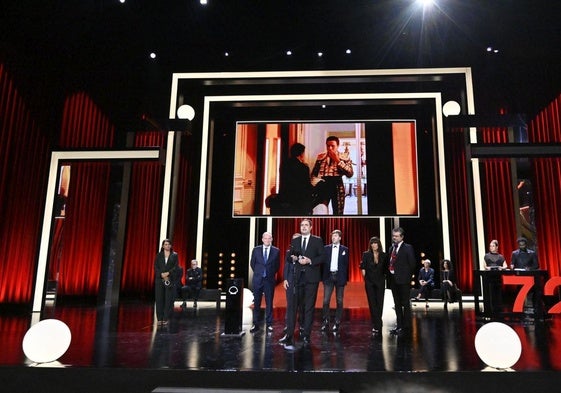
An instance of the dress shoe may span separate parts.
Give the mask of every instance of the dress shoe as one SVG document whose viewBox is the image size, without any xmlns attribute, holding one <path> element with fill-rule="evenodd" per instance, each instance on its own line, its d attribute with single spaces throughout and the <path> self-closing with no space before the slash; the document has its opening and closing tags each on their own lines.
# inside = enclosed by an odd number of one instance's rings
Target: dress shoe
<svg viewBox="0 0 561 393">
<path fill-rule="evenodd" d="M 338 332 L 339 330 L 340 323 L 338 322 L 337 322 L 333 325 L 332 330 L 334 332 Z"/>
<path fill-rule="evenodd" d="M 329 322 L 329 320 L 324 320 L 322 325 L 321 327 L 321 331 L 324 332 L 328 330 Z"/>
<path fill-rule="evenodd" d="M 288 351 L 294 351 L 295 349 L 295 347 L 291 340 L 290 341 L 283 344 L 284 349 Z"/>
<path fill-rule="evenodd" d="M 286 334 L 278 341 L 280 344 L 284 344 L 287 343 L 292 342 L 292 338 Z"/>
<path fill-rule="evenodd" d="M 272 325 L 267 325 L 266 329 L 268 333 L 272 333 L 273 332 L 273 328 Z"/>
<path fill-rule="evenodd" d="M 252 327 L 250 329 L 250 333 L 254 333 L 258 331 L 259 331 L 259 327 L 256 325 L 252 325 Z"/>
<path fill-rule="evenodd" d="M 390 329 L 390 334 L 393 335 L 400 335 L 402 333 L 402 329 L 400 328 L 395 328 L 391 330 Z"/>
</svg>

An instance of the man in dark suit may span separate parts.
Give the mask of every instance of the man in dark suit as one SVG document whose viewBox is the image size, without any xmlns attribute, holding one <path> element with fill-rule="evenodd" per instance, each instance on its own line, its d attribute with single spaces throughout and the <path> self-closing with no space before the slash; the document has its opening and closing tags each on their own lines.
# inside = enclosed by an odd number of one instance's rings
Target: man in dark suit
<svg viewBox="0 0 561 393">
<path fill-rule="evenodd" d="M 182 308 L 186 308 L 186 299 L 193 298 L 194 302 L 193 307 L 197 309 L 197 303 L 202 287 L 202 282 L 203 274 L 202 269 L 198 266 L 198 262 L 195 258 L 191 262 L 191 267 L 187 270 L 186 275 L 186 285 L 182 287 L 182 296 L 184 300 L 181 306 Z"/>
<path fill-rule="evenodd" d="M 296 292 L 294 284 L 295 280 L 295 262 L 292 258 L 292 250 L 288 249 L 286 252 L 283 273 L 283 288 L 285 289 L 286 299 L 285 327 L 283 333 L 286 334 L 287 330 L 289 316 L 294 310 L 296 299 Z M 298 317 L 299 326 L 300 330 L 303 330 L 303 314 L 300 307 L 300 309 L 295 311 Z M 301 233 L 294 233 L 291 239 L 299 238 L 301 237 Z"/>
<path fill-rule="evenodd" d="M 265 316 L 267 332 L 273 332 L 272 322 L 273 300 L 276 281 L 275 276 L 280 266 L 280 250 L 272 245 L 273 236 L 268 232 L 264 232 L 262 236 L 262 244 L 254 248 L 251 255 L 250 264 L 253 271 L 253 292 L 254 298 L 253 321 L 253 325 L 250 330 L 252 334 L 260 329 L 261 313 L 261 301 L 264 293 L 265 297 L 266 307 Z"/>
<path fill-rule="evenodd" d="M 392 245 L 390 248 L 390 258 L 388 266 L 389 273 L 387 276 L 394 300 L 397 323 L 396 328 L 389 332 L 393 335 L 402 335 L 410 333 L 411 325 L 411 308 L 410 295 L 411 281 L 416 265 L 415 254 L 412 246 L 404 242 L 404 230 L 400 227 L 392 229 Z"/>
<path fill-rule="evenodd" d="M 322 278 L 324 290 L 323 303 L 323 323 L 321 329 L 323 332 L 328 330 L 330 318 L 330 303 L 334 287 L 336 291 L 336 306 L 335 321 L 332 330 L 336 333 L 339 329 L 343 311 L 343 302 L 344 290 L 348 280 L 349 252 L 348 248 L 341 244 L 342 232 L 337 229 L 331 232 L 332 243 L 324 247 L 325 251 L 325 263 L 323 267 L 323 271 Z"/>
<path fill-rule="evenodd" d="M 291 253 L 295 271 L 296 306 L 288 316 L 287 329 L 287 334 L 279 341 L 289 350 L 294 349 L 293 342 L 293 337 L 296 319 L 296 310 L 301 306 L 304 314 L 304 321 L 303 332 L 301 337 L 305 345 L 310 345 L 310 336 L 318 288 L 321 275 L 321 266 L 324 262 L 324 247 L 323 240 L 317 236 L 311 235 L 312 224 L 311 220 L 306 218 L 301 221 L 300 226 L 300 237 L 291 240 Z"/>
</svg>

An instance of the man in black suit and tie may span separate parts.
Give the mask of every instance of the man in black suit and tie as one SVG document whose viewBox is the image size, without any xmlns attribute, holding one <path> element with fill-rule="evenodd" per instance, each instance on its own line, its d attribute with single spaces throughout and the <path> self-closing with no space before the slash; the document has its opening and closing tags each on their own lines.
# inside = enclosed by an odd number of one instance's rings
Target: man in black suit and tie
<svg viewBox="0 0 561 393">
<path fill-rule="evenodd" d="M 339 329 L 343 311 L 343 302 L 344 290 L 348 280 L 349 252 L 347 247 L 341 244 L 342 232 L 337 229 L 331 232 L 332 243 L 324 247 L 325 251 L 325 263 L 323 267 L 323 271 L 322 278 L 324 290 L 323 303 L 323 322 L 321 330 L 326 332 L 329 326 L 330 315 L 330 303 L 334 287 L 336 292 L 336 306 L 335 321 L 331 331 L 337 332 Z"/>
<path fill-rule="evenodd" d="M 411 280 L 416 266 L 415 255 L 413 248 L 410 244 L 404 243 L 404 230 L 400 227 L 392 229 L 392 245 L 390 248 L 390 260 L 388 266 L 389 274 L 387 275 L 390 288 L 394 299 L 397 324 L 396 328 L 389 332 L 393 335 L 402 335 L 410 333 L 411 325 L 411 307 L 410 296 Z"/>
<path fill-rule="evenodd" d="M 266 327 L 268 334 L 273 331 L 272 322 L 273 300 L 276 281 L 275 276 L 280 266 L 280 250 L 276 247 L 272 246 L 273 235 L 268 232 L 264 232 L 262 236 L 262 245 L 256 246 L 252 251 L 250 265 L 253 271 L 253 292 L 254 298 L 253 321 L 253 325 L 250 330 L 252 334 L 260 329 L 261 315 L 261 302 L 263 294 L 265 295 L 266 309 L 265 313 Z"/>
<path fill-rule="evenodd" d="M 324 247 L 323 240 L 319 237 L 311 234 L 312 224 L 311 220 L 306 218 L 301 221 L 300 226 L 300 237 L 291 240 L 291 253 L 295 271 L 296 306 L 288 316 L 287 321 L 287 330 L 286 335 L 279 341 L 289 350 L 294 349 L 293 342 L 293 337 L 296 319 L 296 310 L 302 308 L 304 315 L 304 321 L 303 332 L 301 337 L 305 345 L 310 345 L 310 335 L 317 296 L 317 292 L 321 275 L 321 266 L 324 262 Z"/>
</svg>

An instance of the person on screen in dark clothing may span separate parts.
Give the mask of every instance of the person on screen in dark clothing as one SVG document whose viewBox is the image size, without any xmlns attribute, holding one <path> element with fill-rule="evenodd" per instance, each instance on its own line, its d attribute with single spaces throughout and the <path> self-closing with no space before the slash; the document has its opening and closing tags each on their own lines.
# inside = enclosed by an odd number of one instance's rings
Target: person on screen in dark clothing
<svg viewBox="0 0 561 393">
<path fill-rule="evenodd" d="M 280 171 L 279 198 L 279 206 L 281 215 L 293 215 L 298 216 L 310 214 L 312 209 L 312 186 L 310 180 L 310 172 L 309 167 L 304 161 L 305 146 L 300 143 L 295 143 L 290 148 L 290 157 L 281 164 Z"/>
</svg>

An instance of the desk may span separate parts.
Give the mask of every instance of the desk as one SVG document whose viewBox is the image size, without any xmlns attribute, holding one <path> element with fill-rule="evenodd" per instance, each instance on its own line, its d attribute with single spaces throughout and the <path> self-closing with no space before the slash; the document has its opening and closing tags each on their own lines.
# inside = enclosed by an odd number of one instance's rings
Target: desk
<svg viewBox="0 0 561 393">
<path fill-rule="evenodd" d="M 544 270 L 519 271 L 515 270 L 474 270 L 474 276 L 475 280 L 474 287 L 475 296 L 474 298 L 476 315 L 490 318 L 497 317 L 524 315 L 523 305 L 529 292 L 531 296 L 533 310 L 531 316 L 535 319 L 543 319 L 544 315 L 543 296 L 543 291 L 545 283 L 548 279 L 548 272 Z M 506 287 L 513 288 L 520 287 L 516 294 L 516 299 L 508 299 L 504 296 Z M 483 295 L 483 310 L 480 309 L 480 305 L 479 296 Z"/>
</svg>

